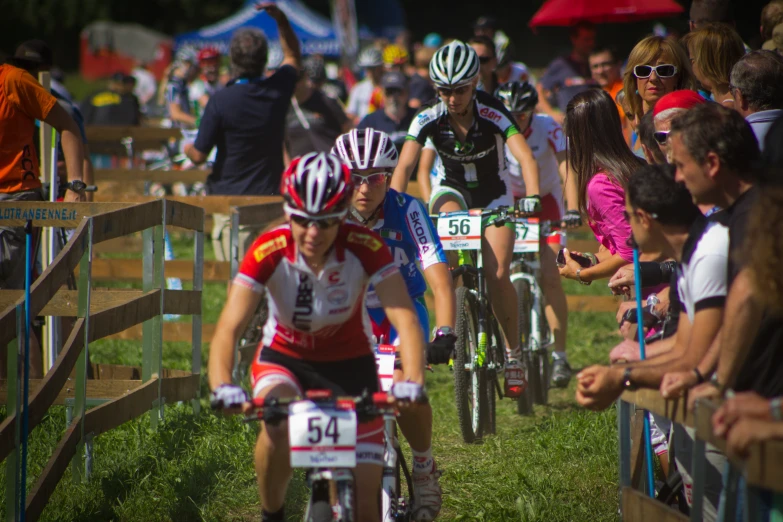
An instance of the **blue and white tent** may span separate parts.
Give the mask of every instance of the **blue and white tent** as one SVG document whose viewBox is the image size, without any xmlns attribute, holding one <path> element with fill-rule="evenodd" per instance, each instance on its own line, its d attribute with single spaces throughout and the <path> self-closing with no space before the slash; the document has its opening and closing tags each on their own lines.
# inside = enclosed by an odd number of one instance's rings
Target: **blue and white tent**
<svg viewBox="0 0 783 522">
<path fill-rule="evenodd" d="M 279 37 L 275 21 L 265 13 L 254 8 L 256 0 L 249 0 L 242 9 L 233 15 L 215 24 L 194 31 L 178 35 L 175 39 L 175 48 L 187 45 L 199 48 L 209 45 L 216 47 L 224 54 L 228 54 L 230 41 L 234 30 L 243 27 L 253 27 L 261 29 L 269 39 L 269 65 L 273 66 L 283 60 L 279 42 Z M 302 45 L 302 51 L 304 55 L 319 54 L 326 56 L 335 57 L 340 56 L 340 46 L 329 19 L 312 11 L 298 0 L 277 0 L 277 5 L 287 16 Z"/>
</svg>

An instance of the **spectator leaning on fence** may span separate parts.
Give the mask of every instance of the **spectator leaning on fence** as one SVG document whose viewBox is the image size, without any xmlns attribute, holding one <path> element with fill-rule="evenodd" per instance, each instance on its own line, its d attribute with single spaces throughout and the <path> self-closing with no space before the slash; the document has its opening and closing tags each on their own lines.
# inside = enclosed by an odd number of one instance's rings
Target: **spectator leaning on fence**
<svg viewBox="0 0 783 522">
<path fill-rule="evenodd" d="M 775 120 L 779 119 L 783 113 L 783 57 L 773 52 L 761 50 L 748 53 L 737 62 L 731 72 L 731 80 L 730 87 L 734 100 L 734 107 L 746 120 L 750 125 L 758 141 L 760 148 L 763 152 L 767 132 Z"/>
<path fill-rule="evenodd" d="M 259 6 L 277 22 L 283 56 L 282 63 L 275 73 L 264 78 L 268 47 L 266 38 L 260 30 L 251 28 L 238 29 L 232 37 L 229 51 L 235 78 L 211 97 L 203 115 L 195 143 L 186 147 L 184 151 L 195 164 L 203 163 L 214 146 L 218 149 L 213 169 L 207 179 L 206 189 L 208 195 L 274 195 L 279 193 L 280 178 L 283 171 L 283 142 L 286 117 L 297 81 L 301 61 L 300 44 L 285 14 L 272 3 L 264 3 Z M 229 260 L 230 235 L 228 215 L 215 214 L 212 235 L 217 260 Z M 243 229 L 240 234 L 240 256 L 255 238 L 254 229 Z"/>
</svg>

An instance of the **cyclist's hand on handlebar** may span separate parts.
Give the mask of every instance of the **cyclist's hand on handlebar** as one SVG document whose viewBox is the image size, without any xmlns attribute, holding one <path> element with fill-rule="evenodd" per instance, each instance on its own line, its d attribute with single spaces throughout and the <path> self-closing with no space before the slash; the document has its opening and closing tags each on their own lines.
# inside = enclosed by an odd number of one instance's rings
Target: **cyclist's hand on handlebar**
<svg viewBox="0 0 783 522">
<path fill-rule="evenodd" d="M 210 395 L 210 404 L 213 409 L 236 409 L 243 407 L 249 400 L 246 392 L 239 386 L 232 384 L 222 384 L 213 391 Z"/>
<path fill-rule="evenodd" d="M 576 210 L 567 210 L 561 221 L 561 226 L 564 228 L 573 228 L 578 227 L 582 225 L 582 218 L 580 213 Z"/>
<path fill-rule="evenodd" d="M 399 401 L 418 403 L 427 402 L 427 395 L 423 386 L 412 382 L 404 381 L 393 383 L 389 394 Z"/>
<path fill-rule="evenodd" d="M 541 211 L 541 198 L 537 195 L 533 195 L 520 199 L 517 204 L 517 209 L 521 212 L 525 214 L 533 214 L 537 213 Z"/>
<path fill-rule="evenodd" d="M 437 336 L 426 346 L 426 359 L 428 364 L 444 364 L 448 363 L 452 356 L 457 338 L 454 334 L 447 334 Z"/>
</svg>

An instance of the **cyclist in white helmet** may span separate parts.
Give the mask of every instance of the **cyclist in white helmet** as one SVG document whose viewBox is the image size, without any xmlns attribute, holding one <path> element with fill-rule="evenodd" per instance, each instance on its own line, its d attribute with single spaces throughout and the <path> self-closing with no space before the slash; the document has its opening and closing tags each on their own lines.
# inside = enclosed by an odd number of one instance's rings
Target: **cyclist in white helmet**
<svg viewBox="0 0 783 522">
<path fill-rule="evenodd" d="M 474 49 L 460 41 L 453 41 L 437 51 L 430 63 L 430 76 L 436 87 L 440 99 L 424 106 L 412 123 L 392 180 L 392 189 L 404 191 L 427 138 L 431 139 L 442 161 L 445 176 L 437 190 L 433 190 L 429 203 L 432 212 L 465 210 L 471 208 L 491 208 L 514 205 L 503 146 L 507 145 L 522 167 L 528 195 L 521 201 L 525 212 L 534 213 L 540 210 L 538 165 L 513 117 L 500 102 L 490 94 L 477 90 L 479 60 Z M 507 352 L 505 392 L 508 397 L 518 397 L 527 385 L 519 358 L 519 335 L 517 323 L 517 295 L 509 277 L 515 234 L 512 226 L 486 228 L 483 248 L 484 268 L 494 311 L 506 338 Z"/>
<path fill-rule="evenodd" d="M 351 118 L 354 124 L 358 124 L 370 111 L 370 103 L 374 93 L 380 92 L 381 88 L 380 84 L 383 74 L 383 59 L 381 51 L 373 47 L 370 47 L 363 50 L 359 55 L 357 59 L 357 65 L 365 70 L 365 78 L 354 85 L 350 92 L 346 110 L 347 115 Z"/>
<path fill-rule="evenodd" d="M 428 284 L 432 288 L 435 304 L 435 319 L 437 327 L 427 348 L 427 359 L 431 364 L 447 363 L 451 356 L 456 338 L 452 331 L 455 319 L 455 302 L 451 274 L 438 236 L 424 206 L 414 197 L 388 188 L 391 174 L 398 161 L 398 154 L 389 134 L 369 128 L 359 130 L 355 129 L 339 137 L 331 153 L 339 157 L 350 166 L 355 189 L 350 210 L 352 218 L 380 235 L 391 250 L 395 263 L 405 281 L 408 293 L 413 301 L 425 336 L 429 334 L 429 318 L 424 296 Z M 438 515 L 442 502 L 442 493 L 438 480 L 441 473 L 432 457 L 432 408 L 427 404 L 405 412 L 398 417 L 399 427 L 411 446 L 413 457 L 413 521 L 432 521 Z M 374 291 L 371 287 L 365 300 L 376 338 L 383 336 L 388 344 L 399 344 L 399 339 Z M 399 368 L 395 373 L 395 379 L 402 379 L 402 372 Z"/>
</svg>

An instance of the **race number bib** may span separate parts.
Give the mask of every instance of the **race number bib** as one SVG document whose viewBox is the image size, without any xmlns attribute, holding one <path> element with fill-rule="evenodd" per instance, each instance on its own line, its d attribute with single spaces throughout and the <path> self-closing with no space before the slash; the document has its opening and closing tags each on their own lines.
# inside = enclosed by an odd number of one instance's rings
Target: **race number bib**
<svg viewBox="0 0 783 522">
<path fill-rule="evenodd" d="M 377 346 L 375 352 L 376 363 L 381 384 L 381 390 L 384 392 L 388 392 L 392 386 L 395 360 L 396 354 L 396 347 L 391 345 L 386 345 L 382 344 Z"/>
<path fill-rule="evenodd" d="M 289 405 L 289 442 L 292 467 L 327 467 L 354 468 L 356 464 L 357 418 L 355 411 L 345 411 L 332 408 L 320 407 L 311 401 L 301 401 Z"/>
<path fill-rule="evenodd" d="M 437 230 L 444 250 L 479 250 L 481 247 L 481 231 L 482 227 L 480 215 L 471 215 L 467 212 L 453 212 L 449 213 L 441 213 L 438 217 Z"/>
<path fill-rule="evenodd" d="M 528 219 L 523 222 L 517 222 L 515 226 L 515 234 L 514 253 L 535 253 L 539 252 L 540 240 L 540 227 L 537 219 Z"/>
</svg>

